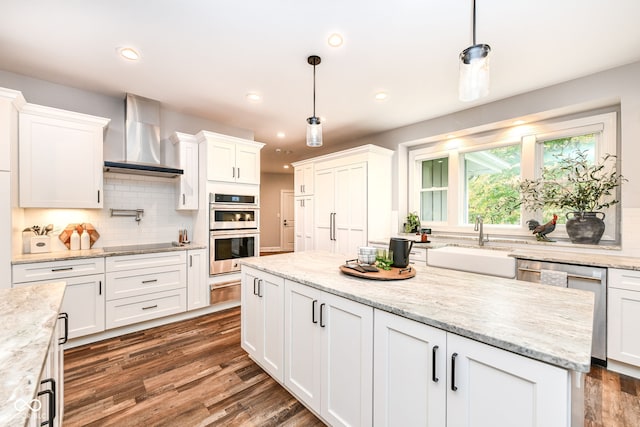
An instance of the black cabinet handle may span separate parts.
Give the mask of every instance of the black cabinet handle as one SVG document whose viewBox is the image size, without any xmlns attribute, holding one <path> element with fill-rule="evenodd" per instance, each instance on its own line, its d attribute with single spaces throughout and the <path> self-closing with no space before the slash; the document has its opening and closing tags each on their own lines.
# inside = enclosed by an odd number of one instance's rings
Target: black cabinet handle
<svg viewBox="0 0 640 427">
<path fill-rule="evenodd" d="M 312 323 L 317 324 L 318 322 L 318 321 L 315 314 L 316 312 L 316 308 L 318 301 L 319 300 L 313 300 L 312 303 Z"/>
<path fill-rule="evenodd" d="M 323 304 L 320 304 L 320 326 L 324 328 L 326 325 L 324 322 L 323 316 L 324 306 L 325 308 L 325 303 L 321 303 Z"/>
<path fill-rule="evenodd" d="M 182 195 L 183 205 L 187 204 L 186 203 L 186 197 L 184 193 Z"/>
<path fill-rule="evenodd" d="M 67 271 L 73 270 L 73 267 L 62 267 L 60 268 L 52 268 L 51 270 L 52 272 Z"/>
<path fill-rule="evenodd" d="M 64 312 L 63 312 L 59 314 L 58 319 L 63 319 L 64 321 L 64 335 L 63 337 L 58 339 L 59 344 L 64 344 L 68 341 L 69 327 L 69 318 L 68 313 Z"/>
<path fill-rule="evenodd" d="M 40 391 L 37 395 L 39 396 L 47 394 L 49 403 L 48 404 L 49 408 L 48 419 L 40 424 L 42 426 L 52 426 L 56 415 L 56 382 L 52 377 L 47 379 L 43 380 L 39 383 L 42 385 L 48 383 L 52 384 L 50 389 Z"/>
<path fill-rule="evenodd" d="M 102 282 L 100 279 L 99 284 L 99 295 L 102 295 Z"/>
<path fill-rule="evenodd" d="M 156 303 L 155 305 L 144 307 L 142 307 L 142 310 L 147 310 L 157 308 L 158 306 Z"/>
<path fill-rule="evenodd" d="M 257 295 L 256 287 L 257 285 L 257 280 L 259 280 L 255 277 L 254 276 L 253 283 L 253 294 L 256 295 Z"/>
<path fill-rule="evenodd" d="M 436 383 L 440 380 L 439 379 L 436 374 L 436 362 L 437 350 L 440 348 L 437 345 L 432 348 L 432 381 Z"/>
<path fill-rule="evenodd" d="M 262 284 L 263 280 L 261 279 L 259 279 L 258 282 L 258 297 L 263 297 L 262 290 Z"/>
<path fill-rule="evenodd" d="M 455 384 L 455 362 L 458 355 L 457 353 L 453 353 L 451 357 L 451 389 L 452 391 L 456 391 L 459 389 L 458 388 Z"/>
<path fill-rule="evenodd" d="M 100 190 L 97 190 L 97 203 L 100 203 Z"/>
<path fill-rule="evenodd" d="M 158 281 L 158 279 L 151 279 L 149 280 L 145 280 L 140 283 L 146 284 L 149 283 L 154 283 Z"/>
<path fill-rule="evenodd" d="M 193 261 L 192 263 L 193 257 L 193 255 L 190 255 L 189 258 L 189 267 L 193 267 Z"/>
</svg>

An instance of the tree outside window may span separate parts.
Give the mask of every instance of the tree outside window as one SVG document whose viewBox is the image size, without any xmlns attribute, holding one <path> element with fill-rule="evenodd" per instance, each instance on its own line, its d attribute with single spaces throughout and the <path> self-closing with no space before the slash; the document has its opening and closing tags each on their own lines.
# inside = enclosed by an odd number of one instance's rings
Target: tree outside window
<svg viewBox="0 0 640 427">
<path fill-rule="evenodd" d="M 447 222 L 448 171 L 448 157 L 422 161 L 421 166 L 422 180 L 420 194 L 420 217 L 421 221 L 436 222 Z"/>
</svg>

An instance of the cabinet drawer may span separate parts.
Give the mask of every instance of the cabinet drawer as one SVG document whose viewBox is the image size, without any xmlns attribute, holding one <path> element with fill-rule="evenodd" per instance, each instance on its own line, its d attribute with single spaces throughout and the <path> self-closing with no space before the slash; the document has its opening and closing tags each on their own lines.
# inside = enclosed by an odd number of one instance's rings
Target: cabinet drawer
<svg viewBox="0 0 640 427">
<path fill-rule="evenodd" d="M 77 259 L 66 261 L 54 261 L 37 263 L 21 264 L 12 265 L 12 279 L 13 283 L 19 283 L 37 281 L 55 281 L 59 279 L 64 278 L 104 273 L 105 264 L 103 257 L 97 258 Z"/>
<path fill-rule="evenodd" d="M 634 291 L 640 291 L 640 271 L 622 269 L 608 268 L 608 278 L 609 276 L 608 287 L 611 288 L 624 289 Z"/>
<path fill-rule="evenodd" d="M 417 248 L 415 247 L 411 249 L 409 259 L 410 257 L 410 261 L 418 263 L 426 263 L 427 255 L 427 249 L 425 248 Z"/>
<path fill-rule="evenodd" d="M 142 295 L 175 289 L 186 288 L 186 264 L 179 265 L 156 267 L 133 270 L 113 272 L 106 273 L 107 288 L 106 292 L 107 300 L 112 300 L 129 297 Z"/>
<path fill-rule="evenodd" d="M 180 264 L 186 265 L 186 251 L 169 251 L 171 252 L 154 253 L 146 254 L 106 257 L 106 271 L 110 272 L 125 271 L 134 269 L 147 268 Z"/>
<path fill-rule="evenodd" d="M 109 329 L 158 318 L 186 311 L 186 289 L 180 289 L 171 291 L 159 292 L 151 296 L 142 296 L 127 298 L 106 302 L 106 328 Z"/>
</svg>

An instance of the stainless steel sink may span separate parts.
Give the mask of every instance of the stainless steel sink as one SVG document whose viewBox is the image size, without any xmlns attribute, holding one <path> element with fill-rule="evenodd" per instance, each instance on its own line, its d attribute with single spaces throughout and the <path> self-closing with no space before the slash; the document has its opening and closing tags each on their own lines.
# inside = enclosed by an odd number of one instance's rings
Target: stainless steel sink
<svg viewBox="0 0 640 427">
<path fill-rule="evenodd" d="M 175 243 L 171 242 L 165 242 L 161 243 L 142 244 L 134 245 L 126 245 L 106 247 L 102 248 L 104 252 L 119 252 L 142 251 L 150 251 L 160 249 L 165 249 L 174 247 L 179 246 Z"/>
</svg>

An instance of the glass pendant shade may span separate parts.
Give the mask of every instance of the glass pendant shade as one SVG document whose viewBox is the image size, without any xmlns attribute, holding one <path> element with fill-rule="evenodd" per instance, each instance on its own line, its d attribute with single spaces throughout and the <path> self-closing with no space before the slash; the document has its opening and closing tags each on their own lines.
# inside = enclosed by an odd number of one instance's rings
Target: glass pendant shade
<svg viewBox="0 0 640 427">
<path fill-rule="evenodd" d="M 462 101 L 473 101 L 488 95 L 489 91 L 490 76 L 489 71 L 489 59 L 488 55 L 491 49 L 489 45 L 483 44 L 478 44 L 465 49 L 460 55 L 459 93 L 459 99 Z"/>
<path fill-rule="evenodd" d="M 322 125 L 318 117 L 313 116 L 307 119 L 306 145 L 310 147 L 319 147 L 323 145 L 322 138 Z"/>
</svg>

